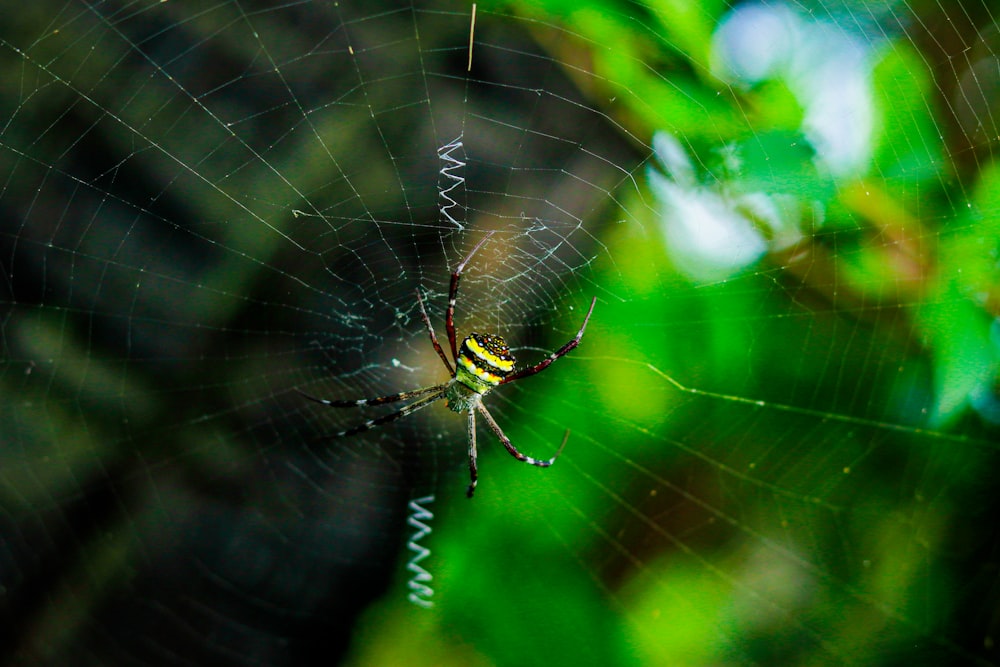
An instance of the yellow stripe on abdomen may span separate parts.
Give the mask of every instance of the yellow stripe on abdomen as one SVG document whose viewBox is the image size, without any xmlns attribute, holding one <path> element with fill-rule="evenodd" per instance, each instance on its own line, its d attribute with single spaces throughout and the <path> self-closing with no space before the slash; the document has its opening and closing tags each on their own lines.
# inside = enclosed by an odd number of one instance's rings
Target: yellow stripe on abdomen
<svg viewBox="0 0 1000 667">
<path fill-rule="evenodd" d="M 476 338 L 476 333 L 464 340 L 464 344 L 477 357 L 491 366 L 504 373 L 512 372 L 514 365 L 514 360 L 503 340 L 495 336 L 484 336 L 482 342 Z M 499 350 L 498 354 L 492 350 Z M 500 345 L 495 345 L 498 340 Z"/>
<path fill-rule="evenodd" d="M 480 394 L 486 393 L 501 382 L 514 370 L 515 360 L 503 338 L 495 335 L 472 333 L 463 341 L 459 351 L 458 366 L 456 370 L 456 379 L 464 385 Z"/>
</svg>

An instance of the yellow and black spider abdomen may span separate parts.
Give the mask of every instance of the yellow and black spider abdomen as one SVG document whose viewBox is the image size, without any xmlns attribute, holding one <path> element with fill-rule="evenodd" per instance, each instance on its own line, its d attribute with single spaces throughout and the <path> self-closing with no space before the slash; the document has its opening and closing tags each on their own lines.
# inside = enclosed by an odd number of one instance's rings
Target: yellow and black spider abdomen
<svg viewBox="0 0 1000 667">
<path fill-rule="evenodd" d="M 515 359 L 503 338 L 498 335 L 471 333 L 462 343 L 459 349 L 455 379 L 476 393 L 483 394 L 495 387 L 514 371 Z"/>
</svg>

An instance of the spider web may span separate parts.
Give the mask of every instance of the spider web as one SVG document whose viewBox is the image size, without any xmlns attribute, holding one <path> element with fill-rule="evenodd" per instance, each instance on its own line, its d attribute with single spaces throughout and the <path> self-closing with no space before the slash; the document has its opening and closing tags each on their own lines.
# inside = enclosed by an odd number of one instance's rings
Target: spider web
<svg viewBox="0 0 1000 667">
<path fill-rule="evenodd" d="M 484 3 L 342 2 L 94 3 L 43 0 L 7 13 L 0 31 L 3 83 L 0 95 L 0 392 L 0 582 L 4 664 L 311 664 L 532 664 L 998 664 L 996 493 L 998 336 L 996 327 L 998 26 L 989 4 L 855 3 Z M 332 399 L 363 399 L 446 381 L 419 314 L 419 289 L 442 344 L 451 270 L 486 233 L 494 233 L 464 270 L 456 315 L 459 338 L 473 331 L 502 334 L 522 365 L 536 363 L 575 335 L 592 297 L 598 302 L 582 345 L 538 376 L 492 391 L 484 401 L 519 450 L 544 460 L 571 429 L 563 456 L 546 470 L 518 464 L 480 427 L 478 496 L 469 502 L 465 419 L 438 405 L 346 440 L 325 438 L 393 408 L 331 409 L 304 400 L 294 389 Z"/>
</svg>

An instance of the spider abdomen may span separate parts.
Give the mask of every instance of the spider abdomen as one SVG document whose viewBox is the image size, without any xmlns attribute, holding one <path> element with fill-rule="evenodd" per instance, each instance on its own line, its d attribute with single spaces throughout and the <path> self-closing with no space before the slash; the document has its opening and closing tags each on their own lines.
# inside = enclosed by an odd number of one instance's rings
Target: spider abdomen
<svg viewBox="0 0 1000 667">
<path fill-rule="evenodd" d="M 503 338 L 493 334 L 472 333 L 462 341 L 458 354 L 455 380 L 478 394 L 485 394 L 503 381 L 514 369 L 515 359 Z"/>
</svg>

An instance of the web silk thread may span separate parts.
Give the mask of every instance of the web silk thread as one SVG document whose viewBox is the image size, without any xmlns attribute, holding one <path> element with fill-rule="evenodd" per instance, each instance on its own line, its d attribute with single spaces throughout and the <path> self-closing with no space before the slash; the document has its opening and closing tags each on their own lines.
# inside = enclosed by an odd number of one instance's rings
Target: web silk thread
<svg viewBox="0 0 1000 667">
<path fill-rule="evenodd" d="M 435 499 L 434 494 L 410 501 L 408 506 L 411 511 L 407 523 L 417 530 L 406 545 L 415 554 L 408 562 L 407 569 L 413 574 L 408 583 L 410 591 L 408 598 L 410 602 L 423 608 L 431 608 L 433 604 L 432 598 L 434 591 L 428 584 L 433 578 L 431 574 L 418 563 L 431 554 L 431 550 L 416 543 L 433 531 L 424 521 L 429 521 L 433 519 L 433 514 L 422 506 L 433 503 Z"/>
<path fill-rule="evenodd" d="M 439 191 L 439 196 L 441 200 L 440 212 L 444 219 L 450 222 L 461 232 L 466 226 L 453 215 L 453 210 L 462 208 L 460 204 L 452 197 L 451 193 L 464 184 L 465 180 L 464 176 L 454 173 L 466 166 L 466 162 L 453 155 L 463 147 L 461 135 L 438 149 L 439 158 L 443 164 L 439 172 L 444 178 L 452 181 L 449 186 Z"/>
</svg>

